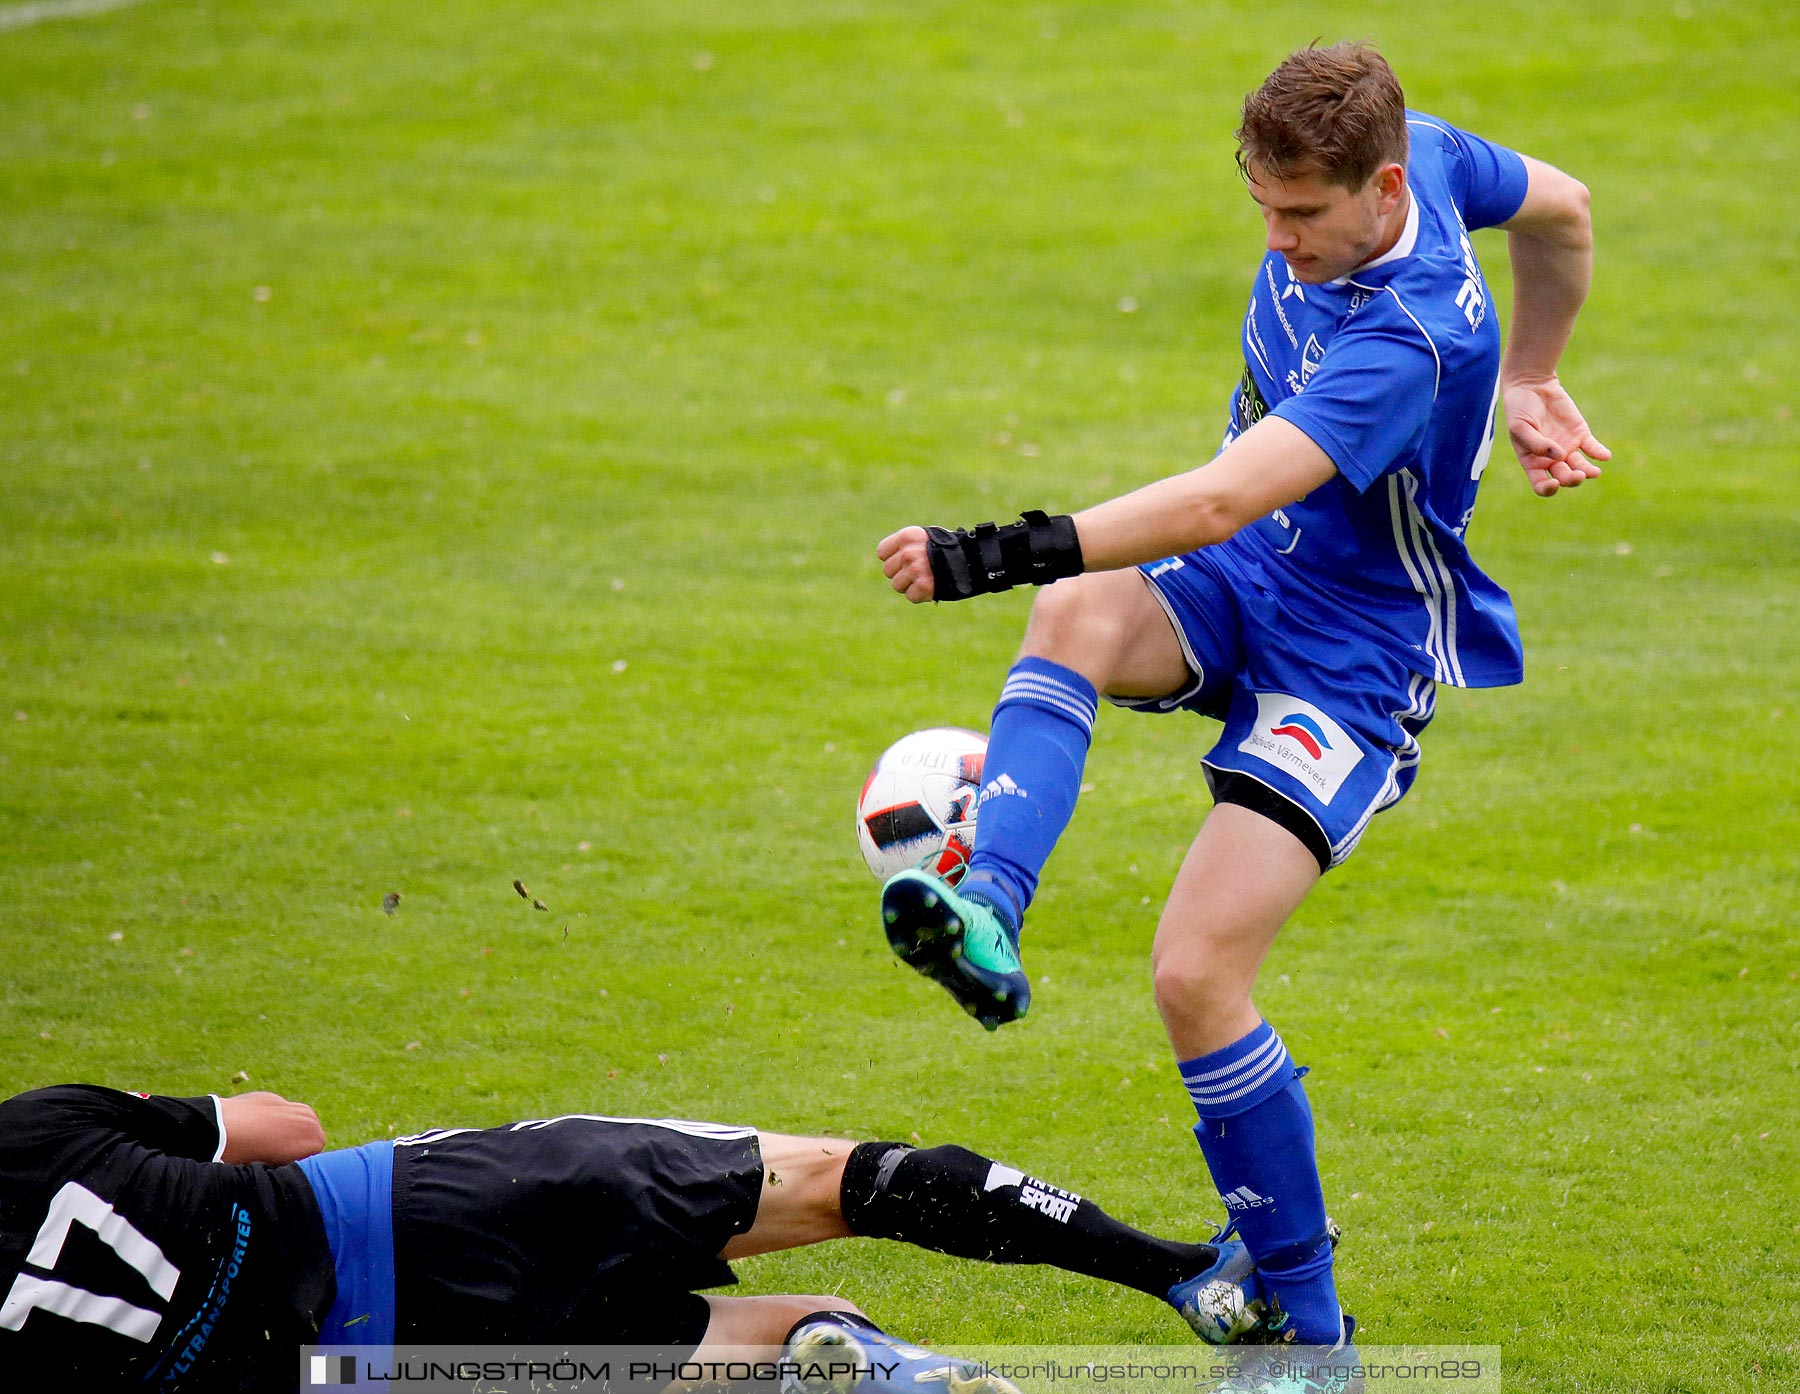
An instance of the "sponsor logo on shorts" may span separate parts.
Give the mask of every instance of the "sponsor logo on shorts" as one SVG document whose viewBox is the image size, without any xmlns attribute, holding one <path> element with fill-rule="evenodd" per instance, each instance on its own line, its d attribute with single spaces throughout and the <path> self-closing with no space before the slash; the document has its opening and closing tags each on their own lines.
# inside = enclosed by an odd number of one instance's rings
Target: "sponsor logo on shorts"
<svg viewBox="0 0 1800 1394">
<path fill-rule="evenodd" d="M 1302 712 L 1294 712 L 1288 714 L 1270 733 L 1275 736 L 1284 736 L 1298 741 L 1308 752 L 1314 760 L 1321 759 L 1325 750 L 1333 748 L 1319 724 Z"/>
<path fill-rule="evenodd" d="M 1323 804 L 1329 805 L 1351 772 L 1362 761 L 1363 753 L 1348 732 L 1317 706 L 1285 693 L 1257 693 L 1258 710 L 1255 725 L 1237 749 L 1278 768 L 1303 784 Z"/>
</svg>

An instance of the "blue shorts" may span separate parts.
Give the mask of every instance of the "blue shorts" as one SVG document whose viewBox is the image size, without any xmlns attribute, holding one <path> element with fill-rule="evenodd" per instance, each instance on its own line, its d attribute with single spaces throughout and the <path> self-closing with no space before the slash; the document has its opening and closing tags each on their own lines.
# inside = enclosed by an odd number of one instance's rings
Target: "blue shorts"
<svg viewBox="0 0 1800 1394">
<path fill-rule="evenodd" d="M 1401 799 L 1415 777 L 1421 753 L 1416 737 L 1433 716 L 1435 681 L 1413 671 L 1390 651 L 1347 629 L 1325 631 L 1298 619 L 1260 573 L 1225 547 L 1212 547 L 1139 568 L 1173 624 L 1192 674 L 1190 685 L 1176 695 L 1155 699 L 1112 699 L 1119 705 L 1146 711 L 1194 710 L 1224 722 L 1224 731 L 1204 759 L 1209 784 L 1218 790 L 1222 776 L 1252 780 L 1298 808 L 1323 836 L 1314 851 L 1326 865 L 1337 866 L 1352 853 L 1371 816 Z"/>
</svg>

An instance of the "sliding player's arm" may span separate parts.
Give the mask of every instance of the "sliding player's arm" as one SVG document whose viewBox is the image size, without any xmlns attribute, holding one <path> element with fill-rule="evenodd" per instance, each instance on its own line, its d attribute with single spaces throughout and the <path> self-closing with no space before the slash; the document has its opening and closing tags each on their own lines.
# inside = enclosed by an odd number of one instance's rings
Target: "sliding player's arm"
<svg viewBox="0 0 1800 1394">
<path fill-rule="evenodd" d="M 184 1097 L 152 1095 L 87 1085 L 60 1085 L 29 1092 L 0 1103 L 0 1137 L 21 1148 L 30 1143 L 41 1144 L 84 1131 L 96 1130 L 132 1139 L 155 1151 L 196 1161 L 287 1163 L 322 1150 L 326 1137 L 313 1109 L 263 1090 L 227 1098 L 211 1095 Z"/>
<path fill-rule="evenodd" d="M 1544 162 L 1523 156 L 1528 179 L 1524 200 L 1512 217 L 1500 225 L 1507 233 L 1514 280 L 1513 316 L 1501 366 L 1501 384 L 1511 440 L 1534 491 L 1545 498 L 1600 474 L 1598 462 L 1610 459 L 1612 453 L 1593 436 L 1581 413 L 1557 378 L 1557 368 L 1591 281 L 1593 239 L 1587 187 Z"/>
<path fill-rule="evenodd" d="M 1089 571 L 1121 569 L 1219 543 L 1269 512 L 1304 497 L 1337 473 L 1331 458 L 1307 434 L 1285 420 L 1270 415 L 1246 431 L 1208 463 L 1054 522 L 1062 526 L 1054 537 L 1048 530 L 1033 534 L 1026 523 L 1007 525 L 1005 551 L 1011 572 L 1004 585 L 977 584 L 976 590 L 941 594 L 933 568 L 931 540 L 925 528 L 908 527 L 883 539 L 876 550 L 891 587 L 915 604 Z M 1031 575 L 1018 557 L 1034 557 L 1061 568 L 1046 576 Z M 979 571 L 980 547 L 968 544 L 954 550 Z"/>
<path fill-rule="evenodd" d="M 314 1109 L 303 1103 L 289 1101 L 270 1091 L 254 1091 L 219 1100 L 219 1112 L 224 1134 L 224 1148 L 220 1160 L 230 1163 L 260 1162 L 276 1165 L 289 1163 L 322 1151 L 327 1139 Z"/>
</svg>

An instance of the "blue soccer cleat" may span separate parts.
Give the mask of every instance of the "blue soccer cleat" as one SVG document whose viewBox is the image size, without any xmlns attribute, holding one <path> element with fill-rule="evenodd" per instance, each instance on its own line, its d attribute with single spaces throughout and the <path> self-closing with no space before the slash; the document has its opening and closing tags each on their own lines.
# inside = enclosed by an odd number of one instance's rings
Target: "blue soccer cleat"
<svg viewBox="0 0 1800 1394">
<path fill-rule="evenodd" d="M 1202 1341 L 1220 1346 L 1240 1341 L 1266 1326 L 1266 1310 L 1255 1279 L 1255 1264 L 1243 1242 L 1225 1238 L 1230 1231 L 1225 1229 L 1211 1241 L 1219 1254 L 1213 1265 L 1200 1273 L 1171 1287 L 1166 1298 Z"/>
<path fill-rule="evenodd" d="M 915 869 L 897 873 L 883 886 L 882 911 L 887 940 L 901 960 L 943 987 L 989 1031 L 1026 1015 L 1032 994 L 1017 952 L 1016 936 L 989 902 L 972 894 L 959 894 L 937 875 Z"/>
<path fill-rule="evenodd" d="M 1246 1245 L 1231 1237 L 1237 1230 L 1233 1221 L 1216 1230 L 1209 1242 L 1219 1254 L 1211 1267 L 1173 1286 L 1165 1297 L 1202 1340 L 1212 1345 L 1284 1345 L 1295 1340 L 1290 1316 L 1266 1297 Z M 1341 1227 L 1328 1217 L 1325 1230 L 1335 1250 L 1341 1239 Z M 1344 1342 L 1354 1329 L 1355 1318 L 1344 1316 Z"/>
</svg>

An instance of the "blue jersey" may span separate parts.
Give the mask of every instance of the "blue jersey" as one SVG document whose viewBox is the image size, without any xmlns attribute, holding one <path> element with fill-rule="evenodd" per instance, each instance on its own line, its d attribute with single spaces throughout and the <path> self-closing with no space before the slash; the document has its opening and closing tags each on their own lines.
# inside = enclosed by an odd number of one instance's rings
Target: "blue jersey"
<svg viewBox="0 0 1800 1394">
<path fill-rule="evenodd" d="M 1284 418 L 1312 438 L 1337 465 L 1337 476 L 1299 501 L 1249 526 L 1223 545 L 1268 580 L 1301 624 L 1357 631 L 1398 656 L 1411 670 L 1450 685 L 1476 687 L 1510 684 L 1522 678 L 1522 655 L 1511 598 L 1472 561 L 1464 539 L 1493 440 L 1500 347 L 1489 291 L 1468 239 L 1470 230 L 1506 221 L 1524 201 L 1527 175 L 1520 156 L 1425 115 L 1408 113 L 1410 208 L 1401 238 L 1384 256 L 1329 284 L 1302 284 L 1278 253 L 1268 253 L 1259 270 L 1243 328 L 1246 371 L 1233 403 L 1226 444 L 1267 413 Z"/>
</svg>

